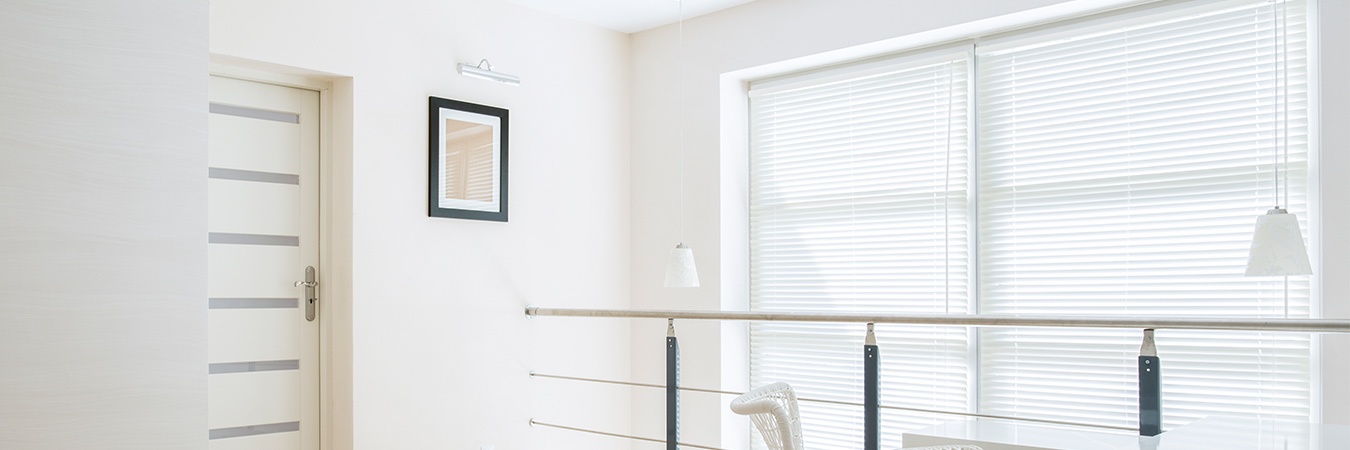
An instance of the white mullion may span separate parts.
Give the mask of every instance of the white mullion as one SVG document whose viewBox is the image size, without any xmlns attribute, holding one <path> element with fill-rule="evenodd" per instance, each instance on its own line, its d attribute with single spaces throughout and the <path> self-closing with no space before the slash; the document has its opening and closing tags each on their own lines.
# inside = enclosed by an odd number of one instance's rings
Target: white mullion
<svg viewBox="0 0 1350 450">
<path fill-rule="evenodd" d="M 1308 248 L 1313 274 L 1310 278 L 1310 318 L 1321 318 L 1324 299 L 1321 279 L 1325 277 L 1322 267 L 1322 239 L 1323 231 L 1321 210 L 1311 205 L 1321 205 L 1321 155 L 1320 58 L 1307 58 L 1306 67 L 1307 110 L 1308 162 L 1308 211 L 1309 243 Z M 1312 423 L 1323 422 L 1323 407 L 1322 394 L 1324 381 L 1322 372 L 1323 356 L 1322 335 L 1318 334 L 1312 339 L 1311 396 Z M 1306 0 L 1304 19 L 1306 49 L 1307 55 L 1319 55 L 1321 48 L 1319 21 L 1313 19 L 1318 17 L 1319 0 Z M 1337 354 L 1332 357 L 1342 360 L 1347 357 L 1342 354 Z"/>
<path fill-rule="evenodd" d="M 968 314 L 979 314 L 981 301 L 980 288 L 980 218 L 979 203 L 981 195 L 979 169 L 980 129 L 978 91 L 980 74 L 978 52 L 979 44 L 973 43 L 967 47 L 966 54 L 969 73 L 967 80 L 967 214 L 968 268 Z M 969 347 L 967 383 L 968 383 L 968 412 L 976 413 L 980 411 L 980 378 L 981 342 L 979 330 L 975 327 L 967 327 Z"/>
</svg>

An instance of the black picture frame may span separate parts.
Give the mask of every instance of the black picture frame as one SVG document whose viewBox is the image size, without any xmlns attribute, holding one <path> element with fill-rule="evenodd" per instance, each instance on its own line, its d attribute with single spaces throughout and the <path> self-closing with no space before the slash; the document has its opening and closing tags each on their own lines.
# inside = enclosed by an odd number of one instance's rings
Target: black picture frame
<svg viewBox="0 0 1350 450">
<path fill-rule="evenodd" d="M 429 100 L 428 171 L 428 216 L 504 222 L 508 222 L 508 173 L 509 111 L 505 109 L 431 96 Z M 484 171 L 480 170 L 485 163 L 491 166 L 489 179 L 485 179 Z M 485 135 L 490 137 L 490 145 L 484 143 Z"/>
</svg>

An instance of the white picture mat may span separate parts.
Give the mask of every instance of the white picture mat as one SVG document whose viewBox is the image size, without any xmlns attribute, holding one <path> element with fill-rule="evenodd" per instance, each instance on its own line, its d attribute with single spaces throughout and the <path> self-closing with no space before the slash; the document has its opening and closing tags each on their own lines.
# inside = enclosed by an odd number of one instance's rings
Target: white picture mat
<svg viewBox="0 0 1350 450">
<path fill-rule="evenodd" d="M 446 158 L 446 134 L 445 123 L 447 119 L 486 125 L 492 127 L 492 201 L 488 202 L 473 200 L 446 198 L 446 188 L 443 166 L 438 181 L 439 188 L 438 203 L 439 208 L 492 212 L 500 212 L 501 168 L 500 133 L 501 129 L 499 117 L 473 113 L 443 108 L 439 108 L 438 156 L 443 165 Z"/>
</svg>

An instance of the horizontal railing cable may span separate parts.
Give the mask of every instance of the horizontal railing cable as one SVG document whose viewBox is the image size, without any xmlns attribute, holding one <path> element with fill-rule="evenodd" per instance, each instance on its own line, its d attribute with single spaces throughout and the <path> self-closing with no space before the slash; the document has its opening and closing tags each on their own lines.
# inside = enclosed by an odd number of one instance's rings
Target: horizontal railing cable
<svg viewBox="0 0 1350 450">
<path fill-rule="evenodd" d="M 1042 419 L 948 411 L 883 405 L 879 405 L 880 409 L 885 409 L 937 414 L 1033 422 L 1058 425 L 1089 427 L 1134 432 L 1137 428 L 1082 423 Z M 535 377 L 608 384 L 665 389 L 665 385 L 566 376 L 545 374 L 530 372 L 530 376 Z M 864 407 L 862 403 L 798 397 L 798 401 L 831 404 L 847 406 Z M 680 386 L 678 390 L 685 391 L 742 396 L 742 392 L 723 391 L 719 390 L 695 388 Z"/>
<path fill-rule="evenodd" d="M 641 437 L 601 431 L 553 424 L 541 422 L 531 419 L 530 424 L 535 425 L 580 432 L 643 441 L 665 444 L 665 440 Z M 720 448 L 686 443 L 680 442 L 678 446 L 703 449 L 708 450 L 726 450 Z"/>
<path fill-rule="evenodd" d="M 1010 315 L 863 314 L 770 312 L 739 311 L 642 310 L 620 309 L 549 308 L 530 306 L 525 311 L 527 316 L 595 317 L 712 320 L 815 322 L 901 324 L 983 326 L 1000 327 L 1069 327 L 1092 328 L 1172 329 L 1219 330 L 1328 333 L 1350 333 L 1350 319 L 1283 319 L 1146 317 Z"/>
<path fill-rule="evenodd" d="M 608 380 L 542 374 L 532 372 L 529 374 L 533 377 L 550 378 L 568 380 L 602 383 L 622 385 L 666 389 L 664 385 Z M 677 389 L 684 391 L 700 392 L 707 393 L 737 395 L 744 394 L 739 392 L 722 391 L 716 390 L 685 387 L 682 386 Z"/>
</svg>

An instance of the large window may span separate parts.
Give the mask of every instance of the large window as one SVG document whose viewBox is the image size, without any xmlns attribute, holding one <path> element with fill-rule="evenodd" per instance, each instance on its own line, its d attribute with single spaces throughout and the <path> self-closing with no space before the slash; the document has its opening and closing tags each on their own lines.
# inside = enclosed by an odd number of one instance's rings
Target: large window
<svg viewBox="0 0 1350 450">
<path fill-rule="evenodd" d="M 946 50 L 831 69 L 751 84 L 751 309 L 759 310 L 857 312 L 1284 317 L 1285 281 L 1241 276 L 1255 217 L 1277 203 L 1298 215 L 1308 233 L 1307 17 L 1303 2 L 1200 2 L 1122 13 Z M 882 404 L 1133 427 L 1137 419 L 1135 360 L 1141 337 L 1137 330 L 889 326 L 877 328 L 883 351 Z M 1310 341 L 1304 334 L 1163 331 L 1157 337 L 1167 370 L 1163 383 L 1165 428 L 1208 415 L 1232 413 L 1305 421 L 1311 417 Z M 758 322 L 751 327 L 751 384 L 788 381 L 805 397 L 861 401 L 860 326 Z M 803 402 L 803 426 L 809 448 L 860 447 L 861 411 L 850 407 Z M 950 418 L 887 410 L 883 415 L 883 445 L 898 446 L 900 433 Z M 1294 277 L 1287 287 L 1291 317 L 1309 317 L 1313 304 L 1307 277 Z M 1288 188 L 1275 193 L 1276 150 L 1288 145 Z"/>
</svg>

